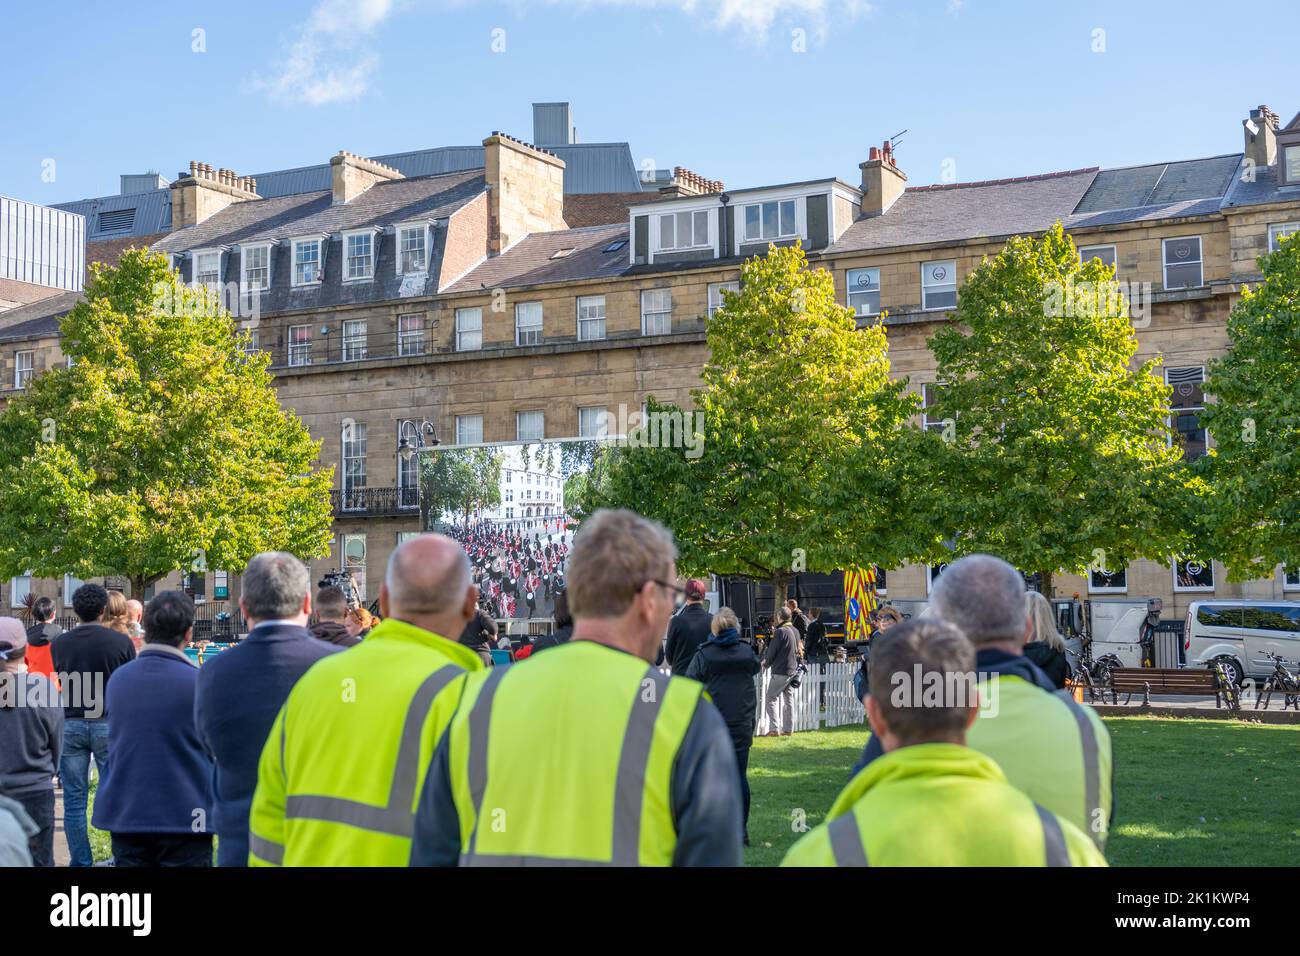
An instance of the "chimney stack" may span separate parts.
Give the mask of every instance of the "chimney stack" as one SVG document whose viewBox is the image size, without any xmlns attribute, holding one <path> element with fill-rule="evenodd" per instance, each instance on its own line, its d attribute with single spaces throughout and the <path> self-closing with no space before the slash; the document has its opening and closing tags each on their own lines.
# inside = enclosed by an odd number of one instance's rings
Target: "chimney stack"
<svg viewBox="0 0 1300 956">
<path fill-rule="evenodd" d="M 673 171 L 673 177 L 669 185 L 660 188 L 659 193 L 666 197 L 685 197 L 721 193 L 724 189 L 724 182 L 710 180 L 684 167 L 676 166 Z"/>
<path fill-rule="evenodd" d="M 363 193 L 376 183 L 382 181 L 403 179 L 404 175 L 395 168 L 349 152 L 344 149 L 330 159 L 332 179 L 332 204 L 345 204 Z"/>
<path fill-rule="evenodd" d="M 491 255 L 500 254 L 529 233 L 568 229 L 563 217 L 565 162 L 551 152 L 498 132 L 493 132 L 483 143 L 485 151 L 485 175 L 488 191 L 488 250 Z"/>
<path fill-rule="evenodd" d="M 881 147 L 871 147 L 868 161 L 859 164 L 862 175 L 862 192 L 861 209 L 863 216 L 881 215 L 889 209 L 905 189 L 906 175 L 895 165 L 891 140 L 886 140 Z"/>
<path fill-rule="evenodd" d="M 178 229 L 198 224 L 233 203 L 260 198 L 255 192 L 255 182 L 247 177 L 238 177 L 234 171 L 224 168 L 214 170 L 212 165 L 191 160 L 189 164 L 189 173 L 171 183 L 172 209 L 172 229 Z"/>
<path fill-rule="evenodd" d="M 1272 166 L 1277 157 L 1277 142 L 1276 133 L 1279 123 L 1279 117 L 1265 105 L 1260 105 L 1257 109 L 1251 110 L 1248 119 L 1243 121 L 1245 140 L 1245 156 L 1257 166 Z"/>
</svg>

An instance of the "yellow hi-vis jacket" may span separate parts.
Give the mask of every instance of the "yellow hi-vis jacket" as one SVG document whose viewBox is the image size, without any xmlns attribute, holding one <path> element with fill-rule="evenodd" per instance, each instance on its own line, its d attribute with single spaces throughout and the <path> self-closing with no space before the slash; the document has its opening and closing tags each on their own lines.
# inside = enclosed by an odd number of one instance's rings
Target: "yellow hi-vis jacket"
<svg viewBox="0 0 1300 956">
<path fill-rule="evenodd" d="M 447 737 L 451 790 L 460 826 L 461 865 L 672 865 L 677 842 L 671 795 L 673 764 L 703 696 L 703 685 L 683 677 L 670 677 L 633 655 L 589 641 L 573 641 L 519 665 L 469 677 Z"/>
<path fill-rule="evenodd" d="M 1053 814 L 1010 785 L 996 764 L 982 753 L 957 744 L 935 743 L 902 747 L 873 760 L 854 777 L 836 799 L 825 822 L 801 838 L 786 855 L 782 866 L 952 866 L 975 867 L 1040 866 L 1106 866 L 1105 860 L 1087 835 L 1069 822 Z"/>
<path fill-rule="evenodd" d="M 361 644 L 317 662 L 297 683 L 277 717 L 263 749 L 250 816 L 249 864 L 299 866 L 407 866 L 409 860 L 415 808 L 433 752 L 458 704 L 466 672 L 484 667 L 476 652 L 460 644 L 401 621 L 387 619 L 374 629 Z"/>
</svg>

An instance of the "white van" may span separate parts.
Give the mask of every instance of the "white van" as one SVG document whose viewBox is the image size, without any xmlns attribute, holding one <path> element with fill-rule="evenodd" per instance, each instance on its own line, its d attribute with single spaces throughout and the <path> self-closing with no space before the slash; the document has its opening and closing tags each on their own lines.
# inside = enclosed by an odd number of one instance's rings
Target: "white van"
<svg viewBox="0 0 1300 956">
<path fill-rule="evenodd" d="M 1185 641 L 1189 666 L 1206 666 L 1216 660 L 1221 661 L 1229 678 L 1239 684 L 1244 678 L 1267 679 L 1273 672 L 1274 664 L 1267 654 L 1275 654 L 1294 664 L 1300 660 L 1300 602 L 1245 600 L 1201 600 L 1190 603 L 1185 631 Z"/>
</svg>

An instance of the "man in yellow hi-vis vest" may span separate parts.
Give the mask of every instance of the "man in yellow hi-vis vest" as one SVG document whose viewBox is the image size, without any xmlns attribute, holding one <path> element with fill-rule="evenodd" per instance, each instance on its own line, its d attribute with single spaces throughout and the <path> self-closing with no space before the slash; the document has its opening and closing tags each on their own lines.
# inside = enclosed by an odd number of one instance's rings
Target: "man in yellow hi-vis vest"
<svg viewBox="0 0 1300 956">
<path fill-rule="evenodd" d="M 969 746 L 993 759 L 1010 783 L 1050 811 L 1086 832 L 1099 850 L 1103 850 L 1113 814 L 1113 764 L 1110 733 L 1092 708 L 1076 702 L 1065 691 L 1057 692 L 1051 680 L 1022 653 L 1032 623 L 1023 575 L 1005 561 L 989 555 L 977 554 L 964 557 L 948 566 L 933 588 L 930 604 L 935 615 L 960 630 L 973 644 L 986 703 L 966 739 Z M 854 773 L 869 764 L 882 753 L 881 740 L 873 734 Z"/>
<path fill-rule="evenodd" d="M 883 742 L 884 754 L 860 771 L 839 795 L 824 822 L 794 845 L 782 864 L 789 866 L 1105 866 L 1105 860 L 1084 833 L 1010 785 L 993 759 L 964 745 L 966 732 L 978 715 L 979 693 L 974 647 L 954 626 L 934 619 L 908 622 L 874 638 L 866 706 L 874 735 Z"/>
<path fill-rule="evenodd" d="M 572 640 L 524 662 L 467 677 L 461 705 L 434 757 L 418 807 L 412 865 L 740 865 L 742 853 L 742 803 L 733 747 L 723 719 L 696 681 L 664 674 L 652 665 L 681 588 L 675 582 L 675 549 L 670 534 L 660 526 L 625 510 L 596 512 L 577 533 L 568 568 L 568 598 L 575 623 Z"/>
<path fill-rule="evenodd" d="M 475 612 L 478 595 L 464 551 L 450 538 L 429 533 L 404 542 L 393 552 L 379 596 L 383 621 L 359 645 L 318 662 L 298 681 L 278 716 L 263 749 L 250 818 L 249 865 L 328 866 L 405 866 L 409 859 L 415 804 L 434 750 L 456 708 L 466 672 L 483 668 L 478 655 L 455 640 Z"/>
</svg>

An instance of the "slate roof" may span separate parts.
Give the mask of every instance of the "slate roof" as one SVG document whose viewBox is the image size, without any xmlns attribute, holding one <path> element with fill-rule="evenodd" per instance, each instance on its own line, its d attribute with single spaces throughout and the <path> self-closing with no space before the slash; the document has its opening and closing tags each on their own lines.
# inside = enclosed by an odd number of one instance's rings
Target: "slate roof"
<svg viewBox="0 0 1300 956">
<path fill-rule="evenodd" d="M 1103 170 L 1099 173 L 1075 212 L 1084 213 L 1141 207 L 1223 196 L 1241 159 L 1241 153 L 1223 156 Z"/>
<path fill-rule="evenodd" d="M 408 220 L 446 217 L 485 190 L 485 179 L 481 170 L 421 178 L 381 181 L 345 204 L 333 204 L 331 191 L 325 191 L 234 203 L 198 225 L 176 231 L 154 245 L 158 251 L 175 252 L 263 239 L 281 239 L 374 226 L 386 227 Z"/>
<path fill-rule="evenodd" d="M 60 320 L 84 297 L 82 292 L 63 292 L 24 306 L 0 313 L 0 341 L 58 336 Z"/>
<path fill-rule="evenodd" d="M 952 242 L 1041 231 L 1070 215 L 1097 175 L 1095 168 L 1016 179 L 907 189 L 884 214 L 857 220 L 825 251 L 830 254 L 939 242 Z"/>
<path fill-rule="evenodd" d="M 1234 176 L 1229 189 L 1223 201 L 1223 208 L 1230 208 L 1288 201 L 1300 201 L 1300 185 L 1283 186 L 1279 185 L 1278 166 L 1256 167 L 1253 172 L 1253 182 L 1245 182 L 1240 175 Z"/>
<path fill-rule="evenodd" d="M 83 215 L 87 221 L 87 241 L 145 236 L 169 231 L 171 227 L 171 197 L 168 187 L 125 195 L 114 195 L 50 205 L 58 209 Z M 122 213 L 115 221 L 119 228 L 104 229 L 106 223 L 99 218 L 101 213 Z M 129 222 L 128 228 L 120 228 L 122 222 Z M 127 218 L 128 210 L 132 214 Z"/>
<path fill-rule="evenodd" d="M 628 245 L 610 252 L 604 250 L 616 240 L 627 240 L 629 231 L 625 223 L 530 234 L 502 254 L 484 262 L 444 291 L 461 292 L 619 275 L 627 270 L 629 261 Z M 569 255 L 556 259 L 551 256 L 565 249 L 574 249 Z"/>
</svg>

